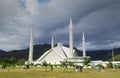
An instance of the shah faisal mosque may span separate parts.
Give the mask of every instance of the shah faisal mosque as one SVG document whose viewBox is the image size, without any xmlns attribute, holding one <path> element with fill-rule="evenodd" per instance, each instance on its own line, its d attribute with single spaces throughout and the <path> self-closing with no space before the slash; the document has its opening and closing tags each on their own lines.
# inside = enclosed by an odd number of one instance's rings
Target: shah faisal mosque
<svg viewBox="0 0 120 78">
<path fill-rule="evenodd" d="M 76 52 L 74 48 L 73 50 L 73 31 L 72 22 L 72 18 L 70 18 L 69 29 L 69 47 L 67 47 L 63 45 L 61 44 L 63 43 L 57 43 L 57 46 L 54 46 L 54 39 L 52 36 L 51 45 L 51 49 L 47 50 L 49 51 L 44 52 L 44 54 L 36 60 L 34 62 L 33 59 L 33 44 L 34 40 L 33 35 L 33 29 L 31 28 L 30 43 L 29 54 L 28 63 L 39 64 L 40 64 L 44 61 L 46 61 L 48 63 L 55 64 L 59 64 L 64 61 L 70 61 L 76 64 L 79 64 L 83 62 L 83 58 L 85 57 L 90 58 L 89 56 L 86 56 L 85 42 L 85 38 L 84 33 L 83 31 L 82 42 L 83 56 L 78 56 L 77 52 Z"/>
</svg>

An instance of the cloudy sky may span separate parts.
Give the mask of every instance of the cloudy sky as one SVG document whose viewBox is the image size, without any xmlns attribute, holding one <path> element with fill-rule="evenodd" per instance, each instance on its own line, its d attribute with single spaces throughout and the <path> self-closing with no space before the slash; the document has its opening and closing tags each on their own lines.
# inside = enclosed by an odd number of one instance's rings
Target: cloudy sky
<svg viewBox="0 0 120 78">
<path fill-rule="evenodd" d="M 15 50 L 24 49 L 29 47 L 29 43 L 30 31 L 32 24 L 34 25 L 34 44 L 41 44 L 50 43 L 52 34 L 55 38 L 55 42 L 61 42 L 64 44 L 69 44 L 68 40 L 69 40 L 68 28 L 69 22 L 69 18 L 72 17 L 73 21 L 74 41 L 74 46 L 78 48 L 79 49 L 81 49 L 82 32 L 85 32 L 86 42 L 86 46 L 87 50 L 98 49 L 106 49 L 110 48 L 111 41 L 113 41 L 112 46 L 113 44 L 113 48 L 120 47 L 120 0 L 0 0 L 0 49 L 8 51 L 11 50 Z"/>
</svg>

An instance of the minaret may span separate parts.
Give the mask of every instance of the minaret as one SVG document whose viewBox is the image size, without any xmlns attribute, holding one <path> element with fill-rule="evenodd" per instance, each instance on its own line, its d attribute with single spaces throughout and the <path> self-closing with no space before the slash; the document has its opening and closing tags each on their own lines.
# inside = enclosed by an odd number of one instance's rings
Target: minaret
<svg viewBox="0 0 120 78">
<path fill-rule="evenodd" d="M 29 53 L 29 57 L 28 61 L 29 63 L 33 63 L 33 25 L 31 28 L 30 41 Z"/>
<path fill-rule="evenodd" d="M 85 38 L 84 33 L 83 31 L 82 43 L 83 53 L 83 57 L 86 57 L 86 53 L 85 44 Z"/>
<path fill-rule="evenodd" d="M 52 35 L 51 46 L 52 50 L 54 47 L 54 39 Z"/>
<path fill-rule="evenodd" d="M 70 22 L 69 29 L 69 44 L 70 52 L 70 56 L 73 57 L 73 33 L 72 22 L 72 18 L 70 18 Z"/>
</svg>

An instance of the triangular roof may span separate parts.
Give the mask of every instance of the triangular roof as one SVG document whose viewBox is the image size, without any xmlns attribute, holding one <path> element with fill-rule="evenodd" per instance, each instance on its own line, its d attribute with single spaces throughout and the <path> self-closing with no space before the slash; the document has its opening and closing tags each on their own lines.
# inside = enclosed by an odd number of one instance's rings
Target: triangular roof
<svg viewBox="0 0 120 78">
<path fill-rule="evenodd" d="M 63 45 L 59 43 L 56 47 L 52 48 L 44 53 L 41 57 L 36 60 L 38 62 L 39 61 L 40 62 L 43 58 L 44 60 L 44 56 L 45 58 L 51 51 L 54 52 L 59 56 L 64 59 L 64 58 L 69 57 L 70 57 L 70 49 L 68 47 L 64 46 Z M 74 49 L 74 51 L 75 51 L 75 50 Z"/>
</svg>

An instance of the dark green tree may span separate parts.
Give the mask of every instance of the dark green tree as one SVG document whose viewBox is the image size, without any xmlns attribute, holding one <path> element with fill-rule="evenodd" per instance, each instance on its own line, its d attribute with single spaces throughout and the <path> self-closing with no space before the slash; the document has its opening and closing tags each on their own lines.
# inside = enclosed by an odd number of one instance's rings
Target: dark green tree
<svg viewBox="0 0 120 78">
<path fill-rule="evenodd" d="M 1 64 L 3 69 L 5 69 L 7 67 L 9 63 L 9 59 L 8 58 L 4 58 L 0 60 L 0 64 Z"/>
<path fill-rule="evenodd" d="M 42 66 L 46 67 L 45 68 L 45 72 L 47 70 L 47 66 L 50 65 L 45 61 L 43 61 L 42 64 Z"/>
<path fill-rule="evenodd" d="M 111 61 L 109 61 L 109 63 L 107 65 L 108 68 L 113 68 L 113 65 Z"/>
<path fill-rule="evenodd" d="M 67 71 L 67 61 L 63 61 L 62 63 L 61 61 L 61 67 L 64 67 L 64 71 Z"/>
<path fill-rule="evenodd" d="M 90 60 L 90 58 L 84 57 L 83 59 L 83 63 L 85 66 L 89 66 Z"/>
<path fill-rule="evenodd" d="M 9 58 L 3 58 L 1 61 L 2 64 L 9 64 Z"/>
<path fill-rule="evenodd" d="M 42 62 L 42 66 L 46 66 L 44 67 L 48 66 L 47 62 L 45 61 L 44 61 Z"/>
<path fill-rule="evenodd" d="M 17 63 L 17 59 L 15 57 L 11 57 L 9 60 L 9 64 L 15 65 Z"/>
<path fill-rule="evenodd" d="M 68 63 L 67 61 L 67 65 L 71 67 L 74 67 L 75 66 L 73 62 L 69 61 Z"/>
<path fill-rule="evenodd" d="M 67 68 L 67 61 L 63 61 L 62 63 L 61 61 L 61 67 L 63 67 Z"/>
<path fill-rule="evenodd" d="M 24 59 L 20 59 L 17 61 L 17 65 L 24 65 L 26 60 Z"/>
</svg>

